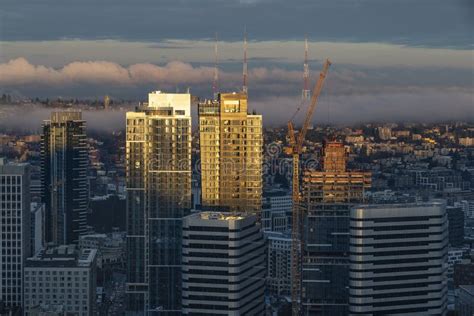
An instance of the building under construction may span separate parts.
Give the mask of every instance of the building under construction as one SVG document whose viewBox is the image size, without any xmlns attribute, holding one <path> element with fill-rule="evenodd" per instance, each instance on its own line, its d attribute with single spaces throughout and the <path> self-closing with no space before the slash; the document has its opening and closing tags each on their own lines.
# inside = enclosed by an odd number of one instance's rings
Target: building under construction
<svg viewBox="0 0 474 316">
<path fill-rule="evenodd" d="M 302 261 L 302 277 L 301 310 L 303 315 L 347 315 L 348 307 L 349 223 L 349 211 L 351 206 L 358 203 L 364 202 L 364 193 L 371 185 L 371 172 L 350 171 L 346 170 L 346 152 L 343 144 L 339 142 L 325 142 L 322 152 L 321 170 L 310 170 L 304 171 L 302 179 L 302 194 L 301 207 L 305 210 L 302 241 L 303 256 Z"/>
</svg>

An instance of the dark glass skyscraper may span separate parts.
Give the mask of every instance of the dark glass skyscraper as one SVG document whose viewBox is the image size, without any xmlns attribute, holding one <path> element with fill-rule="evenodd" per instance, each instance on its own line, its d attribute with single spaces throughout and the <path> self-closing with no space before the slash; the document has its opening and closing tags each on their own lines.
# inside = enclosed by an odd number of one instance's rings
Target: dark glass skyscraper
<svg viewBox="0 0 474 316">
<path fill-rule="evenodd" d="M 190 110 L 191 98 L 190 94 L 168 94 L 157 91 L 149 94 L 149 103 L 133 112 L 127 112 L 126 147 L 127 218 L 127 299 L 127 315 L 181 315 L 181 263 L 182 219 L 188 212 L 191 202 L 191 121 Z"/>
<path fill-rule="evenodd" d="M 45 204 L 45 241 L 59 245 L 64 244 L 76 243 L 80 235 L 86 233 L 86 226 L 88 203 L 88 183 L 87 176 L 88 154 L 86 139 L 86 127 L 85 122 L 82 118 L 82 113 L 77 111 L 67 111 L 65 112 L 52 112 L 50 120 L 44 122 L 43 126 L 42 145 L 41 153 L 42 157 L 42 199 Z"/>
<path fill-rule="evenodd" d="M 371 186 L 371 173 L 346 170 L 346 155 L 344 145 L 338 142 L 326 142 L 322 152 L 322 170 L 316 171 L 306 171 L 303 175 L 303 192 L 302 205 L 306 211 L 303 240 L 302 293 L 303 315 L 346 315 L 348 308 L 349 225 L 349 211 L 351 205 L 362 202 L 364 198 L 364 190 Z"/>
</svg>

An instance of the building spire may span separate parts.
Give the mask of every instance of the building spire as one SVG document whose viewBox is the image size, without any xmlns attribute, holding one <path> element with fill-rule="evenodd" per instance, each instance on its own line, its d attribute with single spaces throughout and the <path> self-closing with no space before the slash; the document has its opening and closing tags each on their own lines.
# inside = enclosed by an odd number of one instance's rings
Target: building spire
<svg viewBox="0 0 474 316">
<path fill-rule="evenodd" d="M 242 90 L 244 93 L 248 93 L 247 78 L 248 74 L 247 63 L 247 34 L 246 29 L 245 27 L 244 34 L 244 49 L 243 68 L 243 85 Z"/>
<path fill-rule="evenodd" d="M 303 81 L 302 99 L 306 101 L 309 100 L 310 96 L 309 79 L 309 73 L 308 54 L 308 43 L 307 36 L 305 36 L 305 45 L 304 64 L 304 71 L 303 75 L 304 83 Z"/>
<path fill-rule="evenodd" d="M 215 59 L 214 72 L 213 85 L 213 89 L 214 99 L 217 99 L 217 96 L 219 88 L 219 77 L 218 58 L 218 35 L 216 31 L 215 36 L 214 54 Z"/>
</svg>

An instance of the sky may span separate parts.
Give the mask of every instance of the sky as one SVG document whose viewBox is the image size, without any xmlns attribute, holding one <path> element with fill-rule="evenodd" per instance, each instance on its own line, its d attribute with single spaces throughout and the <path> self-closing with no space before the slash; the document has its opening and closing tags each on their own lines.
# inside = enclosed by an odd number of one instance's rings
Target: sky
<svg viewBox="0 0 474 316">
<path fill-rule="evenodd" d="M 188 88 L 202 98 L 211 97 L 214 60 L 214 38 L 217 31 L 219 57 L 220 91 L 236 91 L 242 87 L 242 35 L 247 31 L 249 64 L 249 107 L 261 112 L 267 125 L 279 125 L 288 119 L 289 108 L 298 106 L 301 98 L 304 45 L 304 37 L 308 37 L 311 84 L 315 83 L 324 60 L 329 57 L 333 63 L 321 97 L 315 120 L 319 122 L 399 121 L 474 120 L 474 2 L 467 0 L 234 0 L 83 0 L 79 1 L 67 0 L 3 0 L 0 9 L 0 92 L 20 97 L 102 98 L 106 93 L 115 98 L 144 100 L 150 90 L 184 91 Z"/>
</svg>

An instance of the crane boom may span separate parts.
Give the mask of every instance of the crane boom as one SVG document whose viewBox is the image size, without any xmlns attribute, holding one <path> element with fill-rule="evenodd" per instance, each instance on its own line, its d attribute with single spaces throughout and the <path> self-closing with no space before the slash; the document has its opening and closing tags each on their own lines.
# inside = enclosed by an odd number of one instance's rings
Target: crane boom
<svg viewBox="0 0 474 316">
<path fill-rule="evenodd" d="M 320 74 L 320 77 L 315 86 L 312 95 L 310 104 L 308 108 L 307 114 L 306 114 L 303 126 L 298 136 L 298 142 L 297 144 L 298 148 L 301 148 L 305 139 L 306 134 L 312 119 L 315 110 L 317 105 L 318 98 L 321 92 L 323 84 L 328 72 L 331 63 L 329 59 L 326 59 L 326 62 L 324 64 L 323 69 Z"/>
<path fill-rule="evenodd" d="M 305 118 L 303 126 L 296 140 L 295 133 L 292 121 L 288 122 L 288 128 L 290 147 L 293 158 L 293 168 L 292 199 L 293 203 L 292 214 L 292 241 L 291 254 L 292 258 L 291 263 L 292 282 L 291 287 L 292 309 L 292 316 L 301 316 L 301 297 L 302 285 L 301 281 L 303 241 L 302 238 L 302 222 L 303 218 L 299 203 L 300 201 L 300 187 L 299 183 L 300 173 L 300 166 L 299 162 L 305 137 L 315 110 L 317 105 L 318 98 L 320 94 L 331 63 L 327 58 L 317 82 L 314 87 L 311 99 Z"/>
</svg>

